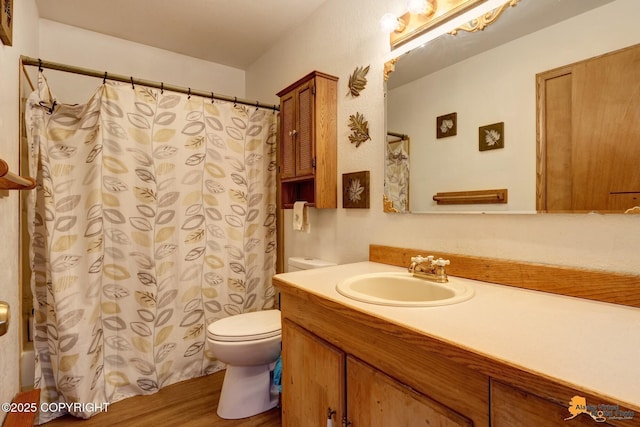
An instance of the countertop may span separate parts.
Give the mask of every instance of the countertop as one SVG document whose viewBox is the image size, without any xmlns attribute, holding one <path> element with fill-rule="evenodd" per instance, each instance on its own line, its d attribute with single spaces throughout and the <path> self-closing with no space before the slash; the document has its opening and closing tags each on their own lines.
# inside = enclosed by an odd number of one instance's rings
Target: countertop
<svg viewBox="0 0 640 427">
<path fill-rule="evenodd" d="M 456 304 L 433 307 L 397 307 L 377 305 L 356 301 L 339 294 L 335 288 L 340 280 L 359 274 L 383 272 L 403 272 L 407 269 L 369 261 L 317 269 L 279 274 L 274 276 L 279 280 L 305 291 L 334 301 L 385 320 L 468 349 L 479 354 L 510 363 L 530 371 L 569 383 L 579 388 L 590 390 L 617 400 L 616 402 L 598 402 L 608 404 L 630 404 L 640 408 L 640 309 L 631 307 L 540 292 L 460 278 L 454 279 L 470 284 L 476 293 L 470 300 Z"/>
</svg>

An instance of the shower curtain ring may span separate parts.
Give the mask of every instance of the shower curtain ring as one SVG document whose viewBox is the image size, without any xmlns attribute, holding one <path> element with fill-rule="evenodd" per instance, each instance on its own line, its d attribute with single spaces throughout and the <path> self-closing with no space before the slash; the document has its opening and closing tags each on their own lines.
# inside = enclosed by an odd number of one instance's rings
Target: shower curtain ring
<svg viewBox="0 0 640 427">
<path fill-rule="evenodd" d="M 107 71 L 105 71 L 103 80 L 103 84 L 106 84 L 107 76 Z"/>
<path fill-rule="evenodd" d="M 214 101 L 214 92 L 211 92 L 211 102 L 213 105 Z"/>
<path fill-rule="evenodd" d="M 256 111 L 258 111 L 259 107 L 259 101 L 256 101 Z"/>
<path fill-rule="evenodd" d="M 191 97 L 191 90 L 192 89 L 188 88 L 188 99 L 192 98 Z"/>
<path fill-rule="evenodd" d="M 237 105 L 237 97 L 234 97 L 234 107 L 238 106 Z"/>
<path fill-rule="evenodd" d="M 131 75 L 130 80 L 132 86 L 132 89 L 135 89 L 133 77 Z"/>
<path fill-rule="evenodd" d="M 41 72 L 43 71 L 42 65 L 42 61 L 39 57 L 38 62 L 38 71 Z"/>
<path fill-rule="evenodd" d="M 160 86 L 161 92 L 162 95 L 164 90 L 164 85 L 162 81 L 161 84 L 161 88 Z"/>
</svg>

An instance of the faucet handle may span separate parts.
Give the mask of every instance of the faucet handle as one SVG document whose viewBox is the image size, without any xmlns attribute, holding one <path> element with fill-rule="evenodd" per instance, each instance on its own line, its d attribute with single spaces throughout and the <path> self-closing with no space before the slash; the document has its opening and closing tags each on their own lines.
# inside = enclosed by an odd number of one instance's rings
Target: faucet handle
<svg viewBox="0 0 640 427">
<path fill-rule="evenodd" d="M 410 258 L 411 263 L 417 263 L 422 262 L 423 257 L 419 255 L 420 256 L 414 256 Z"/>
<path fill-rule="evenodd" d="M 438 260 L 432 261 L 432 264 L 441 267 L 443 267 L 450 264 L 450 260 L 446 260 L 441 258 L 436 259 Z"/>
</svg>

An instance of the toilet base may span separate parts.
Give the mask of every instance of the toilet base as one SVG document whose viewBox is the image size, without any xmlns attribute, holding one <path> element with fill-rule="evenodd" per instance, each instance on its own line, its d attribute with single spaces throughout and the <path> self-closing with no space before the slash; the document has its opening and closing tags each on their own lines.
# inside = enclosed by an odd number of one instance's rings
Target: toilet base
<svg viewBox="0 0 640 427">
<path fill-rule="evenodd" d="M 271 396 L 271 384 L 270 365 L 248 366 L 231 366 L 227 365 L 217 411 L 218 416 L 224 419 L 237 419 L 249 417 L 264 412 L 273 408 L 278 404 L 278 395 Z"/>
</svg>

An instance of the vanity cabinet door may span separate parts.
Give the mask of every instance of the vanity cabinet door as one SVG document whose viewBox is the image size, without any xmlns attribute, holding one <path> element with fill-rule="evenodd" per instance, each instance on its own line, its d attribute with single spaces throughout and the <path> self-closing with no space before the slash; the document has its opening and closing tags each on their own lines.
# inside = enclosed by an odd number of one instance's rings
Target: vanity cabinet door
<svg viewBox="0 0 640 427">
<path fill-rule="evenodd" d="M 464 426 L 468 427 L 473 426 L 473 422 L 459 414 L 424 395 L 395 380 L 378 370 L 351 356 L 347 356 L 347 409 L 348 419 L 354 427 L 421 426 L 456 427 Z"/>
<path fill-rule="evenodd" d="M 338 421 L 344 416 L 345 364 L 345 353 L 336 348 L 288 320 L 283 318 L 282 331 L 282 360 L 283 364 L 282 379 L 282 427 L 327 427 L 328 411 L 337 411 L 332 416 L 335 425 L 339 425 Z"/>
<path fill-rule="evenodd" d="M 613 425 L 605 422 L 597 422 L 586 414 L 581 414 L 570 420 L 571 414 L 566 407 L 541 398 L 525 391 L 500 382 L 495 380 L 491 380 L 491 427 L 537 427 L 541 426 L 550 427 L 582 427 L 607 426 Z M 573 396 L 567 396 L 568 403 Z"/>
</svg>

